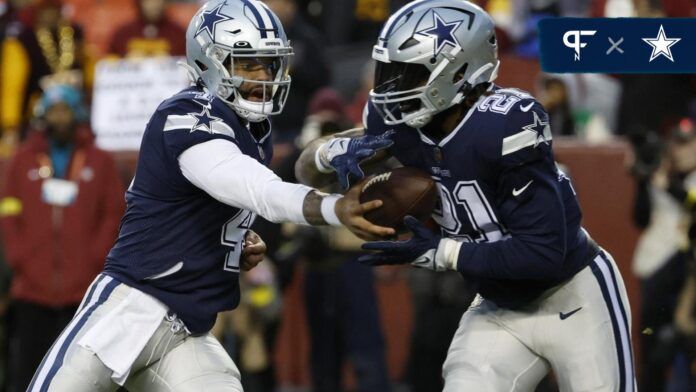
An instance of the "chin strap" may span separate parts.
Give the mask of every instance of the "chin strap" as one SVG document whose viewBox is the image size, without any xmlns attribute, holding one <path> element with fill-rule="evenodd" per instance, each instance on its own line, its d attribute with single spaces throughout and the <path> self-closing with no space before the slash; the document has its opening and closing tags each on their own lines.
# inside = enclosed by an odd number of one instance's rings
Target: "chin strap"
<svg viewBox="0 0 696 392">
<path fill-rule="evenodd" d="M 241 97 L 237 91 L 235 99 L 232 102 L 232 107 L 237 114 L 251 122 L 259 122 L 263 121 L 268 117 L 268 113 L 272 112 L 273 108 L 273 102 L 255 102 L 247 100 Z"/>
<path fill-rule="evenodd" d="M 420 128 L 426 125 L 432 120 L 433 114 L 431 113 L 424 113 L 424 114 L 416 117 L 405 122 L 407 126 L 414 128 Z"/>
</svg>

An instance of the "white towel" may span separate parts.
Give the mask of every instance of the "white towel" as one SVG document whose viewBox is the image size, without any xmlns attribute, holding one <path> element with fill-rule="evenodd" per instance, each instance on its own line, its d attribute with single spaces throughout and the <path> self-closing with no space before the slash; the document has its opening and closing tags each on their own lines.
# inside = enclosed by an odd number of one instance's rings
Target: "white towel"
<svg viewBox="0 0 696 392">
<path fill-rule="evenodd" d="M 94 352 L 105 365 L 113 371 L 111 378 L 118 385 L 123 386 L 130 372 L 132 365 L 164 319 L 167 312 L 167 307 L 155 298 L 132 287 L 129 294 L 113 309 L 106 314 L 90 328 L 78 342 L 78 345 Z"/>
</svg>

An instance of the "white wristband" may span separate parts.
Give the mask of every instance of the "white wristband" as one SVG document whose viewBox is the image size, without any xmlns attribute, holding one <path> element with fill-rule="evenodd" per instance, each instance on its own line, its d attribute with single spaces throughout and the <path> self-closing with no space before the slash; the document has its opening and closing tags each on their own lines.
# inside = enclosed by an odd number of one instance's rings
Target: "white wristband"
<svg viewBox="0 0 696 392">
<path fill-rule="evenodd" d="M 325 143 L 320 146 L 317 149 L 315 153 L 315 165 L 318 171 L 325 174 L 333 172 L 334 170 L 331 166 L 327 167 L 322 161 L 322 157 L 321 156 L 326 152 L 324 151 L 327 147 L 327 143 Z"/>
<path fill-rule="evenodd" d="M 458 257 L 460 249 L 462 243 L 452 239 L 448 238 L 442 238 L 439 243 L 435 257 L 435 262 L 436 264 L 444 267 L 449 270 L 457 270 L 457 265 Z"/>
<path fill-rule="evenodd" d="M 322 216 L 327 223 L 332 226 L 340 226 L 341 223 L 335 211 L 335 207 L 337 202 L 342 196 L 337 194 L 329 194 L 331 195 L 324 196 L 321 203 L 321 212 Z"/>
</svg>

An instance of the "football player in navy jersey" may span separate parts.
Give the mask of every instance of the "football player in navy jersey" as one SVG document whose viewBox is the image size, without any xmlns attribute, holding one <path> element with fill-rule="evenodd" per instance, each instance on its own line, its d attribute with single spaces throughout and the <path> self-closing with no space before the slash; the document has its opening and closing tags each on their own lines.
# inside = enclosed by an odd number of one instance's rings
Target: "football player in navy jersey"
<svg viewBox="0 0 696 392">
<path fill-rule="evenodd" d="M 364 212 L 379 207 L 382 202 L 359 204 L 356 190 L 344 197 L 319 193 L 308 186 L 283 182 L 266 167 L 272 157 L 269 116 L 281 112 L 290 84 L 288 61 L 293 52 L 278 19 L 263 3 L 255 0 L 215 1 L 205 4 L 193 18 L 186 33 L 187 67 L 194 84 L 163 102 L 151 117 L 143 136 L 136 174 L 126 194 L 127 207 L 116 243 L 108 255 L 105 268 L 90 287 L 74 318 L 46 355 L 30 384 L 29 391 L 115 391 L 120 384 L 132 391 L 242 391 L 238 369 L 210 332 L 218 312 L 235 308 L 240 298 L 238 280 L 240 271 L 252 268 L 264 257 L 265 243 L 249 229 L 257 214 L 274 222 L 287 221 L 311 225 L 344 224 L 363 239 L 393 234 L 393 230 L 373 225 L 361 217 Z M 375 136 L 348 143 L 349 155 L 366 156 L 392 143 L 387 138 Z"/>
<path fill-rule="evenodd" d="M 364 113 L 364 128 L 312 143 L 302 154 L 296 167 L 297 176 L 303 183 L 318 185 L 336 178 L 344 185 L 363 176 L 360 166 L 390 159 L 428 172 L 437 183 L 441 202 L 432 216 L 439 226 L 437 234 L 410 216 L 405 222 L 413 234 L 409 240 L 368 242 L 363 248 L 370 251 L 360 261 L 372 265 L 408 263 L 437 271 L 456 270 L 477 287 L 478 297 L 463 316 L 443 366 L 446 392 L 477 391 L 531 391 L 552 368 L 562 391 L 635 391 L 635 384 L 630 329 L 630 310 L 622 278 L 610 255 L 595 244 L 581 225 L 581 212 L 571 182 L 555 165 L 547 113 L 534 98 L 524 91 L 493 85 L 499 64 L 493 22 L 487 13 L 470 2 L 453 0 L 418 0 L 405 5 L 386 22 L 371 55 L 377 61 L 375 85 Z M 349 142 L 373 135 L 389 136 L 395 143 L 374 157 L 346 154 Z"/>
</svg>

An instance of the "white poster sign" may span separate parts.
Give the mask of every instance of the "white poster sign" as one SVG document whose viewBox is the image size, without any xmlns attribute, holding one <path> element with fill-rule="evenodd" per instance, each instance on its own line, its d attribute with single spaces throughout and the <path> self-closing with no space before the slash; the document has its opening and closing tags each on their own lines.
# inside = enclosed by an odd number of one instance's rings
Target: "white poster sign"
<svg viewBox="0 0 696 392">
<path fill-rule="evenodd" d="M 181 58 L 161 57 L 155 58 L 113 60 L 103 60 L 97 64 L 93 91 L 91 125 L 96 136 L 96 143 L 100 148 L 111 151 L 138 150 L 144 130 L 151 116 L 161 102 L 189 85 L 186 72 L 177 62 L 186 60 Z"/>
</svg>

